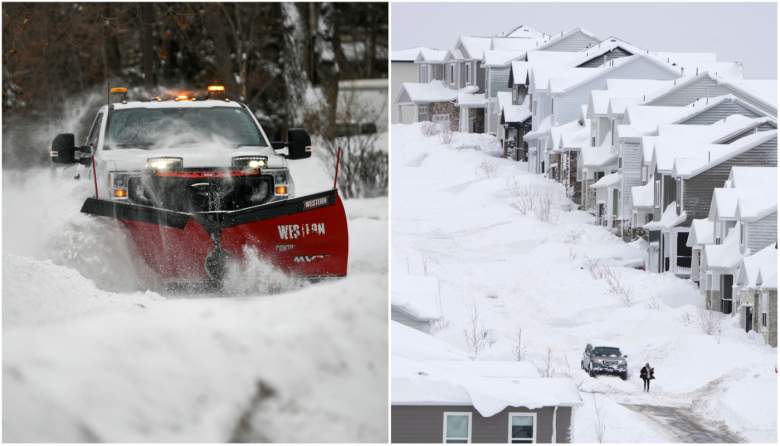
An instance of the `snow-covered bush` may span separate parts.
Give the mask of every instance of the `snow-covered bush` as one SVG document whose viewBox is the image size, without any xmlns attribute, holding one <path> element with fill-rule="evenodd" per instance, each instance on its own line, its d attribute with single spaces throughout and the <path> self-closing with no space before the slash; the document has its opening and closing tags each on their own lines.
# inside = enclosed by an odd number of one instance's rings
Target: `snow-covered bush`
<svg viewBox="0 0 780 446">
<path fill-rule="evenodd" d="M 498 166 L 494 163 L 488 160 L 484 160 L 476 167 L 475 172 L 477 176 L 485 178 L 494 178 L 498 170 Z"/>
<path fill-rule="evenodd" d="M 441 123 L 440 128 L 439 136 L 441 144 L 446 145 L 452 144 L 453 137 L 453 133 L 449 126 Z"/>
<path fill-rule="evenodd" d="M 531 182 L 513 177 L 507 181 L 507 189 L 512 199 L 511 205 L 524 215 L 532 215 L 542 222 L 553 223 L 557 220 L 557 213 L 556 211 L 560 209 L 565 198 L 563 191 L 559 184 L 550 181 L 536 182 Z"/>
<path fill-rule="evenodd" d="M 710 335 L 719 335 L 721 331 L 722 315 L 720 312 L 708 310 L 704 306 L 700 306 L 698 312 L 698 320 L 700 327 L 705 334 Z"/>
<path fill-rule="evenodd" d="M 622 277 L 611 267 L 607 266 L 602 266 L 602 276 L 606 282 L 611 293 L 617 295 L 625 305 L 631 305 L 633 300 L 632 297 L 632 291 L 623 281 Z"/>
<path fill-rule="evenodd" d="M 432 122 L 428 121 L 424 121 L 426 122 L 421 123 L 420 128 L 422 135 L 426 137 L 430 137 L 435 135 L 439 133 L 440 127 Z"/>
</svg>

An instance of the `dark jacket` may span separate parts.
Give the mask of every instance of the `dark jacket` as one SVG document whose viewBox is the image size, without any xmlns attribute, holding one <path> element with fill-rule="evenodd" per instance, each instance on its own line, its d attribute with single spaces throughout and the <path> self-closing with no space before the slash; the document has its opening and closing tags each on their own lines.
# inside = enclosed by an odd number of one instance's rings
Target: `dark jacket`
<svg viewBox="0 0 780 446">
<path fill-rule="evenodd" d="M 654 374 L 654 368 L 645 366 L 640 370 L 640 375 L 641 379 L 655 379 Z"/>
</svg>

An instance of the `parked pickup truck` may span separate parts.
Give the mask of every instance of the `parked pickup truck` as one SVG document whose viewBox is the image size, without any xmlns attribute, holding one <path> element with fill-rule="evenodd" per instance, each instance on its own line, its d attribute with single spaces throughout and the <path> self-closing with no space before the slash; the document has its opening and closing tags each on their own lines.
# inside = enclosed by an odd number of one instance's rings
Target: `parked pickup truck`
<svg viewBox="0 0 780 446">
<path fill-rule="evenodd" d="M 581 362 L 581 368 L 586 371 L 592 378 L 599 374 L 612 374 L 619 375 L 623 380 L 627 380 L 627 356 L 623 355 L 619 348 L 598 344 L 594 345 L 590 343 L 586 346 Z"/>
</svg>

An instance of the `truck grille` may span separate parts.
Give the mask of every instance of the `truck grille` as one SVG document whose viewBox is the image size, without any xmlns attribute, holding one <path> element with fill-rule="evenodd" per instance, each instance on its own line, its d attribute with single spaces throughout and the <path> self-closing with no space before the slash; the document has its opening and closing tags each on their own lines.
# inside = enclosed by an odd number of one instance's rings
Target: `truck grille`
<svg viewBox="0 0 780 446">
<path fill-rule="evenodd" d="M 273 197 L 273 178 L 269 175 L 232 175 L 215 169 L 211 170 L 198 169 L 177 171 L 172 175 L 163 176 L 154 174 L 148 174 L 130 179 L 128 185 L 130 201 L 134 203 L 183 212 L 231 211 L 265 203 Z"/>
</svg>

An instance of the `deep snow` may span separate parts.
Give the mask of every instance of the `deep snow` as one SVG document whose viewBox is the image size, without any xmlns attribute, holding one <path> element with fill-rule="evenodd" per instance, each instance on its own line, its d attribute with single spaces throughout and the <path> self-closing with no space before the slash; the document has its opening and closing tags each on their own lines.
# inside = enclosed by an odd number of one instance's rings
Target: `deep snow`
<svg viewBox="0 0 780 446">
<path fill-rule="evenodd" d="M 230 440 L 269 441 L 384 442 L 387 437 L 387 198 L 346 201 L 350 238 L 349 277 L 312 284 L 288 278 L 258 260 L 232 266 L 225 294 L 167 292 L 128 247 L 126 235 L 115 222 L 80 214 L 84 182 L 74 181 L 72 168 L 16 172 L 3 173 L 3 427 L 4 441 L 195 441 L 222 442 Z"/>
<path fill-rule="evenodd" d="M 434 325 L 433 336 L 481 360 L 515 360 L 518 355 L 517 337 L 521 329 L 520 354 L 543 370 L 549 349 L 555 376 L 570 376 L 579 388 L 584 405 L 575 411 L 572 440 L 578 442 L 596 442 L 596 406 L 605 426 L 604 442 L 665 442 L 678 440 L 666 428 L 619 403 L 692 407 L 692 414 L 710 424 L 725 423 L 730 430 L 750 441 L 774 442 L 776 438 L 776 350 L 740 330 L 736 319 L 723 320 L 719 335 L 705 335 L 699 323 L 701 299 L 693 283 L 670 275 L 651 274 L 623 265 L 636 265 L 642 254 L 639 243 L 627 244 L 594 223 L 591 215 L 572 209 L 559 184 L 527 172 L 525 164 L 495 157 L 500 151 L 495 138 L 484 135 L 454 133 L 452 142 L 445 145 L 439 135 L 423 137 L 419 124 L 392 126 L 392 286 L 401 288 L 406 276 L 430 275 L 439 279 L 442 320 Z M 579 366 L 586 342 L 596 339 L 619 347 L 629 356 L 630 380 L 608 376 L 590 378 Z M 463 331 L 470 327 L 469 312 L 472 302 L 476 303 L 480 328 L 486 331 L 486 341 L 478 352 L 470 349 Z M 655 366 L 657 376 L 650 394 L 643 394 L 638 371 L 646 361 Z"/>
</svg>

